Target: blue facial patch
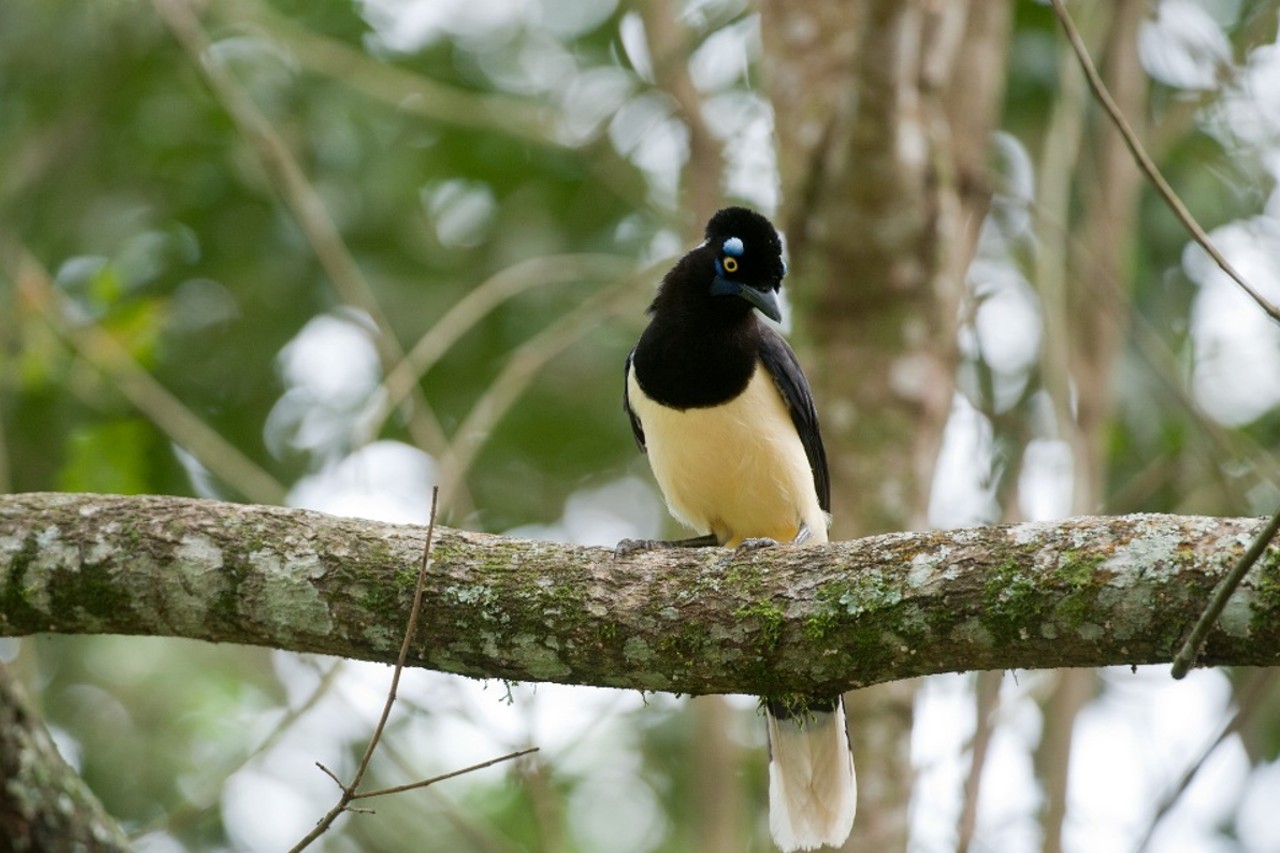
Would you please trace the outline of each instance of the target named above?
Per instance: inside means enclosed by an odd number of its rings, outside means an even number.
[[[724,241],[722,248],[723,252],[727,255],[735,257],[741,257],[744,252],[744,245],[742,240],[737,237],[730,237]]]

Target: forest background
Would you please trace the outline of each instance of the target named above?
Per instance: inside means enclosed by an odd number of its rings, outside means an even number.
[[[787,329],[813,382],[833,466],[834,537],[1131,511],[1237,516],[1271,514],[1280,502],[1280,328],[1194,244],[1099,108],[1050,4],[1031,2],[653,0],[634,3],[535,0],[18,2],[0,6],[0,491],[188,494],[424,524],[438,483],[444,524],[585,545],[674,532],[620,410],[621,366],[658,277],[721,203],[747,203],[772,215],[788,238]],[[1274,803],[1280,795],[1280,692],[1271,669],[1202,670],[1174,683],[1165,667],[945,675],[878,686],[850,695],[863,798],[851,850],[1275,850]],[[533,745],[537,754],[377,803],[377,815],[348,815],[318,842],[326,850],[396,849],[417,838],[446,850],[766,851],[763,727],[751,697],[700,697],[475,680],[411,669],[371,774],[380,785],[411,781]],[[288,849],[332,805],[337,789],[313,762],[349,778],[384,702],[388,667],[256,648],[151,638],[46,635],[0,641],[6,677],[22,683],[66,758],[143,851]],[[1213,241],[1266,299],[1280,303],[1280,85],[1276,4],[1243,0],[1080,1],[1069,8],[1122,114]]]

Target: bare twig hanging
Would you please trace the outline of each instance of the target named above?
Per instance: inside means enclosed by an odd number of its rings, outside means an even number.
[[[1133,129],[1115,102],[1093,63],[1086,47],[1065,5],[1065,0],[1052,0],[1053,8],[1076,55],[1092,90],[1119,131],[1136,162],[1178,219],[1194,239],[1228,276],[1247,293],[1269,317],[1280,323],[1280,309],[1269,301],[1242,276],[1218,250],[1169,184],[1146,152]]]
[[[1280,528],[1280,508],[1258,534],[1244,553],[1216,588],[1207,607],[1173,661],[1171,675],[1176,679],[1182,679],[1194,664],[1209,632],[1223,611],[1228,601],[1247,573],[1263,554]]]
[[[430,518],[409,619],[399,655],[394,668],[392,680],[381,715],[350,784],[344,784],[334,772],[317,761],[317,766],[339,786],[342,792],[338,801],[320,820],[312,830],[291,849],[290,853],[301,851],[326,832],[340,815],[348,811],[369,811],[352,807],[353,801],[420,788],[504,761],[509,760],[537,751],[536,747],[515,752],[439,776],[404,785],[364,792],[358,790],[380,741],[396,698],[400,679],[417,626],[425,585],[437,513],[439,491],[438,487],[433,489]]]

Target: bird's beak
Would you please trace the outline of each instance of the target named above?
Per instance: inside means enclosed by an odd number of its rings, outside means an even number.
[[[756,288],[731,281],[717,274],[711,289],[712,294],[717,295],[736,296],[743,299],[759,310],[766,316],[776,322],[781,322],[781,312],[775,289],[760,290]]]
[[[759,310],[767,317],[776,322],[781,322],[781,312],[777,297],[776,291],[771,289],[762,291],[749,286],[743,286],[740,295]]]

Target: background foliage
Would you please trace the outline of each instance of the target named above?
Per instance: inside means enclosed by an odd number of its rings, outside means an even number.
[[[732,0],[620,3],[214,0],[193,15],[183,3],[18,1],[0,8],[0,489],[210,495],[425,522],[431,483],[443,483],[450,524],[603,544],[668,525],[619,409],[621,366],[663,262],[694,242],[709,198],[791,211],[778,160],[767,82],[782,75],[754,6]],[[1280,496],[1280,335],[1189,242],[1157,196],[1138,186],[1133,209],[1097,215],[1099,189],[1110,186],[1100,126],[1046,4],[1010,3],[999,130],[989,141],[991,199],[958,312],[954,397],[928,495],[928,522],[945,525],[1060,516],[1075,511],[1271,512]],[[1109,672],[1075,681],[1027,673],[983,693],[967,675],[930,681],[915,698],[914,793],[901,807],[915,849],[1133,849],[1152,828],[1151,849],[1270,850],[1279,843],[1267,803],[1280,794],[1280,707],[1271,673],[1199,673],[1186,684],[1166,684],[1164,672]],[[373,782],[405,782],[535,743],[538,758],[377,804],[378,815],[349,818],[322,843],[331,850],[398,849],[414,838],[455,850],[765,850],[763,733],[751,699],[714,702],[472,682],[411,673]],[[0,643],[0,654],[32,687],[65,753],[145,850],[282,849],[297,840],[337,793],[312,761],[349,773],[390,677],[384,668],[172,641],[49,637]],[[1280,126],[1275,4],[1244,0],[1165,0],[1133,14],[1134,38],[1110,40],[1124,13],[1097,2],[1071,4],[1092,46],[1136,87],[1126,105],[1172,184],[1254,285],[1280,302],[1275,194]],[[824,370],[816,283],[793,275],[801,359]],[[1096,495],[1088,485],[1091,450],[1062,427],[1103,387]],[[1094,374],[1062,368],[1064,337],[1115,349]],[[984,737],[984,785],[966,829],[962,790]],[[1073,318],[1099,304],[1116,325],[1095,338]],[[837,429],[850,415],[837,398],[819,401]],[[1176,783],[1207,754],[1184,795]],[[861,232],[837,232],[832,242],[859,245]]]

